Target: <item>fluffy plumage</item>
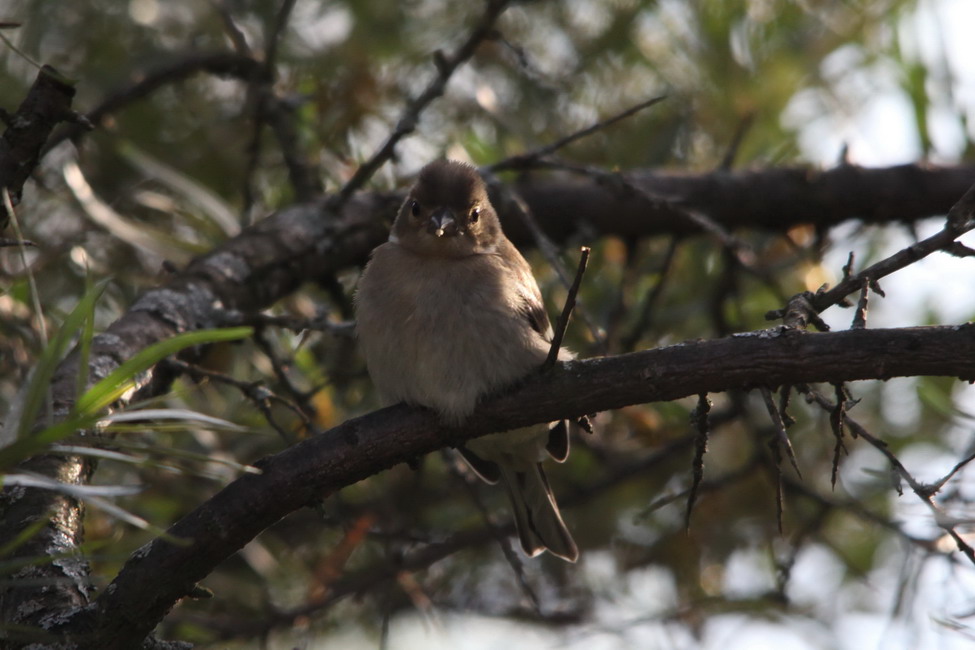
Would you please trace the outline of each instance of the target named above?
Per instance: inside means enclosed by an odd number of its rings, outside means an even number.
[[[505,388],[541,366],[548,352],[553,333],[529,264],[505,236],[476,169],[460,162],[438,160],[423,168],[395,220],[388,242],[375,249],[361,279],[356,297],[357,334],[372,379],[385,403],[405,402],[435,409],[448,424],[459,425],[471,414],[480,398]],[[511,500],[522,547],[531,556],[546,550],[574,562],[579,553],[562,520],[541,466],[547,450],[561,462],[568,454],[567,428],[560,422],[550,430],[542,425],[470,440],[462,453],[478,475],[490,482],[503,481]]]

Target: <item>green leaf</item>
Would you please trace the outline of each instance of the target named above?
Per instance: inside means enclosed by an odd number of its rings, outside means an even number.
[[[147,347],[96,384],[79,398],[71,414],[63,420],[54,424],[31,436],[23,436],[0,450],[0,471],[44,450],[47,445],[61,440],[80,429],[92,428],[98,421],[100,411],[115,401],[128,390],[135,386],[135,377],[163,359],[190,346],[241,339],[251,335],[253,329],[249,327],[194,331],[178,335]],[[48,381],[57,363],[54,363],[46,374]],[[39,384],[39,390],[46,392],[47,384]],[[55,360],[59,357],[52,355]]]
[[[70,343],[77,331],[93,320],[94,306],[107,284],[103,282],[89,289],[65,319],[53,340],[48,343],[35,366],[22,399],[17,401],[21,404],[20,412],[15,413],[6,426],[0,441],[12,441],[24,438],[35,424],[42,407],[47,400],[51,380]],[[89,336],[92,328],[84,327],[84,332]]]
[[[163,359],[192,346],[242,339],[252,335],[252,327],[237,327],[224,329],[204,330],[184,333],[154,344],[142,350],[88,390],[78,401],[75,407],[76,412],[83,415],[93,414],[110,405],[128,390],[134,387],[136,376],[146,371]]]

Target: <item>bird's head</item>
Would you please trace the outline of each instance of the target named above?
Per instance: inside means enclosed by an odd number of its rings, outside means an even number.
[[[429,164],[422,169],[399,212],[392,229],[390,240],[414,252],[424,255],[444,257],[461,257],[495,252],[498,241],[502,235],[498,217],[489,200],[484,182],[474,167],[465,163],[441,159]]]

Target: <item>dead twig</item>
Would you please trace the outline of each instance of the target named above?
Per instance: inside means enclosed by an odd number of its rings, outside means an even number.
[[[576,302],[576,296],[580,287],[587,265],[591,249],[585,246],[581,248],[581,255],[574,280],[568,292],[564,306],[556,325],[549,354],[541,368],[543,373],[553,367],[558,358],[559,351],[567,328],[569,319]]]
[[[376,152],[356,170],[354,174],[330,200],[329,208],[337,212],[373,175],[383,164],[391,158],[397,145],[401,139],[415,130],[421,114],[432,101],[442,95],[449,80],[458,67],[472,57],[479,45],[494,34],[494,23],[507,6],[510,0],[488,0],[485,12],[463,44],[451,56],[439,52],[435,54],[436,76],[419,95],[409,102],[403,111],[394,129]]]
[[[685,531],[690,529],[690,519],[704,473],[704,456],[707,452],[710,426],[708,418],[712,404],[706,393],[701,393],[698,397],[698,404],[691,414],[691,421],[696,430],[695,441],[695,452],[692,464],[692,484],[688,496],[685,513]]]
[[[931,236],[901,250],[855,274],[850,273],[852,265],[852,255],[845,268],[844,280],[831,289],[819,291],[808,296],[810,308],[817,314],[834,305],[844,303],[847,296],[856,291],[862,291],[865,283],[879,295],[884,296],[884,292],[878,284],[878,280],[910,265],[937,251],[942,251],[957,254],[958,249],[956,239],[963,234],[975,228],[975,185],[972,185],[950,210],[943,229]],[[766,314],[766,319],[773,320],[783,317],[788,309],[772,310]]]
[[[98,105],[84,116],[90,125],[99,126],[110,115],[129,105],[146,97],[157,90],[169,84],[177,83],[199,72],[206,72],[219,76],[228,76],[247,81],[261,73],[261,64],[255,59],[232,52],[217,52],[213,53],[194,54],[153,68],[143,73],[134,73],[132,77],[139,80],[113,92]],[[60,129],[52,136],[42,151],[42,155],[65,140],[76,138],[87,129],[84,125],[72,124],[66,128]]]
[[[631,116],[664,100],[667,96],[658,96],[632,106],[604,120],[597,122],[564,137],[554,142],[525,153],[512,156],[487,166],[484,171],[491,173],[495,173],[502,170],[521,169],[532,167],[536,161],[549,155],[578,140],[593,134]]]

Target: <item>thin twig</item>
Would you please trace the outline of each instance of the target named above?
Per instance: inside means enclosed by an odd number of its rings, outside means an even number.
[[[26,253],[26,240],[22,234],[17,214],[12,203],[10,193],[6,187],[1,187],[0,192],[0,200],[15,234],[15,239],[20,242],[18,249],[20,257],[28,282],[29,291],[41,341],[46,345],[49,339],[47,327],[39,292],[34,273],[28,261]],[[53,392],[50,386],[45,386],[45,421],[47,425],[53,424],[54,410]]]
[[[520,169],[531,166],[536,161],[555,152],[571,143],[588,136],[631,116],[666,99],[666,96],[659,96],[639,103],[606,119],[581,129],[554,142],[526,153],[515,155],[492,164],[486,167],[485,171],[492,173],[503,170]]]
[[[773,442],[778,446],[780,443],[786,451],[787,456],[797,475],[801,480],[802,476],[797,463],[793,448],[787,434],[785,423],[780,412],[772,398],[771,391],[766,387],[762,387],[761,392],[767,409],[771,417],[776,430],[776,436]]]
[[[239,27],[227,7],[227,0],[211,0],[211,6],[213,6],[221,19],[225,31],[233,46],[235,51],[239,54],[250,57],[253,53],[242,30]]]
[[[569,289],[563,309],[555,328],[551,346],[548,356],[540,369],[544,372],[553,367],[558,358],[559,351],[567,328],[569,319],[576,302],[576,296],[579,290],[587,265],[591,249],[583,245],[581,249],[581,255],[574,281]]]
[[[284,365],[278,357],[264,330],[256,327],[253,337],[254,342],[269,360],[276,376],[286,392],[293,398],[301,411],[314,413],[314,409],[309,402],[309,398],[313,393],[301,391],[292,381]]]
[[[537,614],[542,615],[539,598],[532,586],[528,583],[523,564],[511,545],[510,540],[505,528],[497,524],[484,502],[476,480],[470,474],[460,471],[456,458],[456,454],[451,455],[447,450],[441,450],[444,462],[456,479],[463,483],[485,526],[491,533],[498,543],[507,562],[511,568],[522,591],[530,602],[533,609]]]
[[[969,463],[975,460],[975,452],[957,463],[946,475],[937,481],[931,484],[930,489],[934,492],[940,491],[940,490],[947,482],[953,476],[962,469]]]
[[[401,139],[415,130],[421,114],[432,101],[442,95],[449,80],[458,67],[472,57],[481,42],[492,36],[494,32],[494,23],[507,6],[510,0],[488,0],[484,14],[464,43],[450,56],[438,52],[435,60],[437,75],[417,97],[410,101],[404,109],[393,131],[375,153],[359,167],[338,193],[330,199],[329,208],[334,211],[339,210],[351,196],[365,184],[381,166],[391,158],[397,145]]]
[[[689,530],[692,511],[698,495],[698,491],[704,474],[704,456],[707,452],[710,426],[708,417],[712,404],[706,393],[701,393],[698,397],[698,404],[691,414],[691,421],[695,426],[696,430],[695,443],[695,452],[692,464],[692,483],[688,497],[685,513],[685,531]]]
[[[560,281],[567,290],[571,287],[571,278],[559,255],[560,250],[539,225],[530,208],[521,195],[512,187],[501,183],[498,178],[482,167],[479,172],[484,176],[492,195],[494,204],[500,211],[517,215],[529,231],[538,249],[549,264],[555,271]],[[576,312],[585,324],[597,346],[605,343],[606,338],[605,333],[585,310],[580,300]]]
[[[43,314],[43,309],[40,299],[40,295],[34,275],[26,255],[26,250],[29,241],[24,238],[21,230],[19,220],[13,205],[10,193],[6,187],[1,187],[0,192],[0,198],[2,198],[2,205],[5,210],[15,234],[14,240],[19,247],[20,258],[27,277],[29,290],[38,328],[42,342],[46,344],[48,340],[48,334],[45,320]]]
[[[30,240],[22,239],[0,238],[0,248],[5,247],[37,247],[36,243]]]
[[[861,286],[860,295],[851,325],[852,329],[862,329],[866,328],[866,320],[869,302],[870,283],[864,279]]]
[[[165,360],[166,365],[197,380],[204,378],[234,387],[242,393],[262,414],[267,422],[277,431],[284,441],[290,444],[294,442],[292,434],[277,423],[270,408],[269,402],[275,402],[282,405],[296,415],[301,421],[306,432],[314,431],[314,426],[307,414],[299,407],[290,401],[274,393],[260,382],[245,382],[223,373],[211,370],[173,358]]]
[[[732,137],[731,142],[718,168],[719,170],[728,171],[732,169],[734,162],[745,136],[752,125],[754,121],[755,114],[750,112],[740,120]]]
[[[836,405],[830,412],[830,422],[835,441],[833,455],[831,473],[831,485],[834,490],[837,479],[840,457],[841,453],[847,452],[844,442],[844,420],[846,413],[846,403],[849,396],[843,383],[836,383],[835,387]]]
[[[950,210],[944,228],[937,233],[919,242],[915,243],[864,269],[856,274],[850,274],[836,286],[829,290],[809,295],[810,306],[817,314],[831,306],[840,303],[850,294],[861,289],[865,281],[872,290],[883,296],[878,280],[906,267],[935,252],[952,250],[958,237],[975,228],[975,185],[972,185]],[[786,310],[781,309],[771,311],[766,314],[766,319],[771,320],[782,318]],[[845,268],[853,264],[851,260]]]
[[[97,106],[86,114],[85,118],[93,125],[99,125],[110,115],[115,113],[127,105],[142,99],[165,85],[181,81],[199,72],[204,71],[219,76],[230,76],[247,81],[261,72],[261,65],[255,59],[230,52],[218,52],[214,53],[196,53],[173,62],[164,64],[141,74],[132,74],[138,81],[112,93]],[[83,125],[74,124],[58,131],[52,136],[41,152],[45,153],[64,140],[74,138],[87,130]]]
[[[789,405],[793,387],[790,385],[785,385],[781,387],[780,392],[779,411],[786,427],[793,425],[797,421],[788,412]]]
[[[632,351],[650,324],[654,308],[664,289],[674,262],[680,241],[679,237],[673,237],[670,241],[659,270],[659,279],[644,299],[640,312],[629,333],[620,339],[620,346],[622,351]]]
[[[975,550],[955,531],[953,522],[932,499],[944,482],[931,485],[922,484],[909,472],[885,442],[874,436],[864,427],[844,412],[843,422],[853,435],[865,440],[886,458],[894,474],[908,484],[913,492],[926,504],[933,514],[934,522],[954,540],[958,549],[975,565]],[[808,400],[831,412],[836,406],[817,392],[805,387]],[[972,459],[963,460],[959,465],[963,465]]]

